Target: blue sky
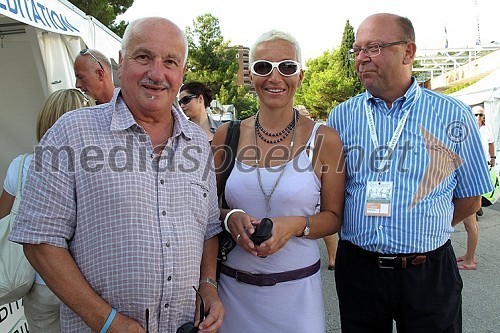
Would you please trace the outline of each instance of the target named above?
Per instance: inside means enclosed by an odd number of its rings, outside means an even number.
[[[500,30],[497,25],[500,6],[499,0],[424,0],[414,1],[388,0],[358,0],[341,4],[337,1],[312,0],[304,1],[282,1],[254,0],[250,1],[228,0],[211,1],[203,0],[177,1],[135,0],[133,6],[119,18],[127,21],[146,16],[161,16],[169,18],[181,27],[192,26],[193,20],[199,15],[210,13],[219,19],[222,36],[234,45],[251,46],[253,42],[261,33],[274,28],[290,32],[301,44],[304,61],[319,56],[325,51],[337,47],[341,40],[346,19],[355,29],[367,15],[379,12],[390,12],[409,17],[415,26],[418,50],[444,48],[445,42],[444,26],[447,27],[449,48],[475,47],[477,35],[477,17],[479,21],[481,41],[483,45],[491,45],[491,41],[500,42]]]

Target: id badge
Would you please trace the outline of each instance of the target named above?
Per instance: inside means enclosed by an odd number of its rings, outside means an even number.
[[[393,181],[371,181],[367,183],[366,192],[365,215],[368,216],[391,216],[391,205],[393,185]]]

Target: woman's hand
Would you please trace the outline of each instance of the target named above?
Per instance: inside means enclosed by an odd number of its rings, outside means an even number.
[[[283,247],[293,237],[300,236],[305,226],[305,218],[298,216],[290,216],[288,217],[280,217],[272,218],[273,223],[272,236],[267,240],[260,245],[255,247],[258,256],[265,257],[275,253]]]
[[[234,212],[229,218],[227,222],[227,226],[234,240],[246,251],[254,255],[257,255],[256,247],[254,243],[250,240],[249,236],[255,231],[255,227],[259,222],[256,218],[248,214],[241,212]]]

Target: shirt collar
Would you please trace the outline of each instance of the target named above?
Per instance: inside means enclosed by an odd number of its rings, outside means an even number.
[[[116,89],[110,103],[113,107],[110,131],[118,131],[125,130],[135,125],[139,126],[135,120],[123,99],[120,92],[120,89]],[[178,136],[182,134],[186,139],[191,140],[193,136],[193,128],[189,126],[189,121],[183,115],[181,110],[174,104],[171,109],[174,121],[174,125],[172,137]]]
[[[403,96],[396,99],[392,104],[393,105],[392,110],[396,107],[400,110],[411,106],[416,99],[418,99],[421,94],[421,88],[418,83],[415,77],[412,77],[412,82],[410,86]],[[365,92],[366,100],[372,105],[370,106],[376,107],[381,104],[386,105],[385,102],[381,99],[372,95],[367,89]]]

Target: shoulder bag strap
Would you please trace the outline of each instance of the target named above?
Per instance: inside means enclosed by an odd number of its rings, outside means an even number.
[[[239,133],[240,119],[235,121],[231,121],[228,128],[224,150],[224,156],[222,178],[222,208],[229,208],[225,199],[224,192],[225,186],[228,178],[234,166],[237,153],[237,149],[239,140]]]

